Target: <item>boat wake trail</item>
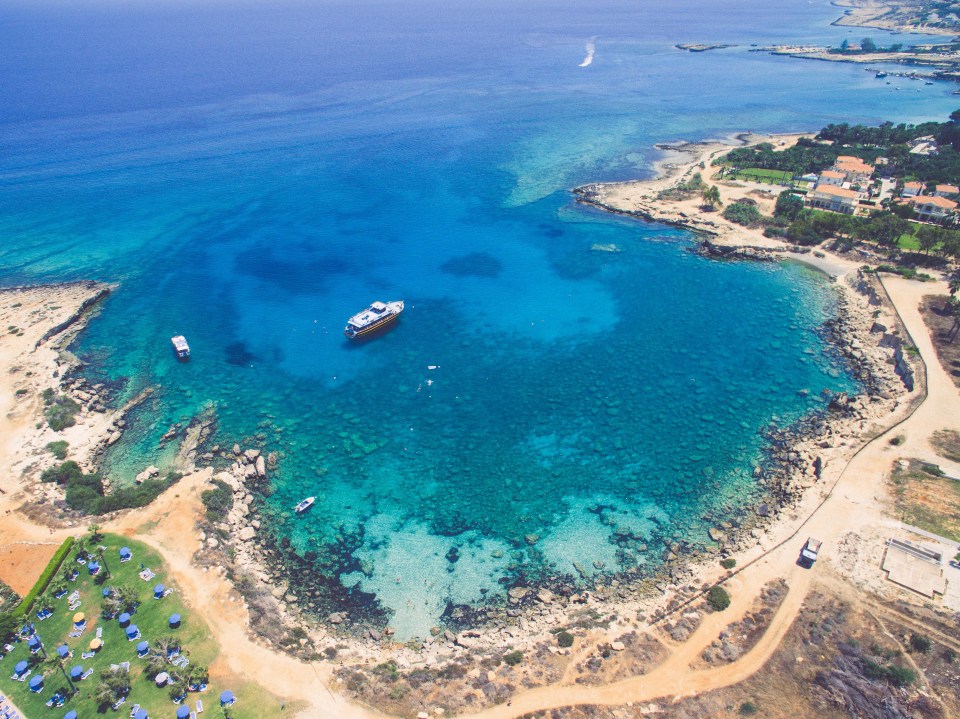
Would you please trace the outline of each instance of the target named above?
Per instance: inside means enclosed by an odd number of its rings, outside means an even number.
[[[586,67],[592,64],[596,50],[596,42],[595,44],[596,37],[592,37],[586,44],[585,48],[587,53],[583,61],[580,63],[579,67]]]

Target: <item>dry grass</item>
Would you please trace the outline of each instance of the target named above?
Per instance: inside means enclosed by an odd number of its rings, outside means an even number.
[[[957,336],[955,323],[947,307],[948,296],[944,295],[929,295],[924,298],[920,308],[921,314],[928,329],[939,359],[944,369],[951,377],[956,385],[960,388],[960,336]]]
[[[960,462],[960,432],[945,429],[934,432],[930,440],[936,452],[941,456],[949,460],[956,462]]]
[[[897,516],[906,523],[948,538],[960,542],[960,482],[942,476],[937,467],[918,460],[908,460],[905,464],[897,463],[891,476]]]

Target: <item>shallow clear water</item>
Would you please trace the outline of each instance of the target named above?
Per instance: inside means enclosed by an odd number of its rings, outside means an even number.
[[[306,553],[351,535],[359,541],[341,581],[377,595],[401,637],[425,634],[450,602],[468,603],[499,594],[506,575],[583,575],[656,566],[665,542],[706,543],[707,512],[730,513],[757,495],[751,473],[762,452],[761,427],[786,424],[823,404],[822,392],[854,386],[815,333],[833,302],[826,280],[800,267],[715,263],[691,256],[686,234],[576,207],[566,189],[578,183],[646,174],[655,142],[722,136],[733,132],[814,129],[832,121],[914,120],[945,116],[956,107],[948,86],[879,82],[859,67],[782,59],[747,51],[750,43],[841,40],[849,31],[827,26],[836,11],[825,4],[756,2],[724,3],[491,4],[479,10],[464,4],[217,3],[201,9],[176,2],[149,7],[0,5],[0,24],[16,28],[0,79],[0,259],[3,284],[92,277],[121,283],[79,344],[95,378],[127,379],[126,396],[155,383],[161,390],[106,462],[119,482],[162,457],[157,441],[170,425],[213,403],[220,419],[218,442],[262,446],[283,455],[265,511],[271,528]],[[364,346],[349,346],[340,335],[345,318],[375,299],[402,299],[408,308],[395,330]],[[734,41],[740,47],[700,54],[675,51],[680,41]],[[194,353],[190,364],[176,364],[167,341],[174,333],[186,333]],[[289,508],[308,493],[320,497],[311,513],[293,519]],[[616,243],[618,254],[590,252],[594,243]],[[592,64],[582,67],[592,37],[596,48]]]

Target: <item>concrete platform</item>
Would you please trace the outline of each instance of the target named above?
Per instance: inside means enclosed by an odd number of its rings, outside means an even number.
[[[887,547],[881,567],[886,573],[889,580],[926,597],[934,598],[936,594],[945,595],[947,584],[942,565],[942,555],[937,552],[903,540],[890,539],[887,543]]]

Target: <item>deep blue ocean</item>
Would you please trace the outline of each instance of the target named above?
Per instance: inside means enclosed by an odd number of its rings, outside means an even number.
[[[824,392],[855,389],[817,332],[832,310],[832,290],[823,277],[801,267],[710,262],[689,254],[691,238],[681,231],[605,215],[574,204],[568,189],[581,183],[647,176],[658,142],[715,138],[738,132],[815,130],[829,122],[941,119],[959,106],[950,86],[893,79],[889,86],[855,65],[799,61],[749,51],[751,44],[889,38],[881,32],[830,27],[839,10],[819,1],[543,2],[171,2],[1,2],[0,12],[0,283],[5,285],[91,278],[120,284],[77,345],[92,378],[124,381],[121,400],[152,384],[160,390],[105,462],[116,482],[127,482],[147,464],[170,460],[157,441],[170,426],[212,406],[220,419],[216,442],[277,450],[282,458],[263,510],[270,531],[322,556],[349,536],[352,565],[330,578],[375,594],[402,638],[425,634],[448,605],[497,597],[518,573],[586,578],[599,572],[653,569],[674,541],[708,544],[707,527],[758,497],[752,470],[762,457],[762,427],[787,424],[824,404]],[[405,299],[408,308],[393,332],[360,347],[347,344],[341,333],[346,318],[375,300]],[[194,353],[188,365],[175,362],[168,338],[185,333]],[[698,54],[675,50],[676,42],[727,42],[738,47]],[[291,507],[307,494],[319,497],[311,513],[293,518]],[[619,254],[590,252],[594,243],[615,243]]]

